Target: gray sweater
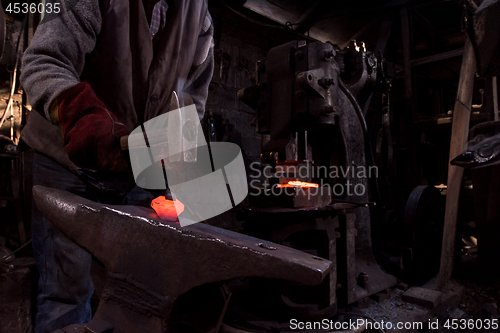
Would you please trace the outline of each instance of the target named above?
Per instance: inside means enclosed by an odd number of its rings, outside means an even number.
[[[61,13],[46,14],[23,58],[21,80],[22,85],[34,110],[22,134],[22,139],[33,148],[73,170],[78,169],[69,159],[63,147],[64,143],[55,125],[51,123],[49,112],[52,101],[64,90],[82,81],[88,82],[108,108],[131,130],[144,122],[168,110],[173,91],[189,93],[195,103],[201,118],[204,112],[209,83],[213,73],[213,25],[204,0],[168,0],[167,24],[159,36],[160,40],[155,55],[142,0],[49,0],[60,4]]]

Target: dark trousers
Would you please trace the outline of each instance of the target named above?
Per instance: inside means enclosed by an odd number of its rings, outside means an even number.
[[[34,256],[40,276],[38,285],[39,289],[37,302],[38,312],[36,318],[35,333],[48,333],[72,324],[87,323],[91,318],[90,300],[94,290],[93,284],[90,276],[91,256],[54,227],[40,212],[33,204],[32,219],[32,233]],[[98,200],[89,193],[87,185],[76,175],[53,160],[35,152],[33,170],[33,185],[41,185],[64,190],[94,201]],[[143,204],[150,201],[153,197],[150,193],[136,186],[127,196],[124,201],[128,204]]]

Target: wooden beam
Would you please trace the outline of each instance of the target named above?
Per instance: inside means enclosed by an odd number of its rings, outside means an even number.
[[[407,8],[403,7],[400,12],[403,47],[404,76],[405,88],[405,98],[410,101],[412,100],[412,86],[411,63],[411,45],[410,26]]]
[[[465,49],[462,48],[458,49],[430,56],[411,60],[411,66],[413,67],[429,63],[461,56],[463,55],[464,50]]]
[[[267,1],[255,0],[247,0],[243,6],[267,18],[284,25],[288,22],[293,23],[299,22],[300,18],[299,16],[289,12],[278,6],[272,3]],[[321,29],[314,27],[310,27],[309,32],[309,36],[323,42],[331,41],[335,41],[336,37],[325,31]]]
[[[468,139],[470,117],[475,74],[476,72],[476,60],[475,55],[471,41],[467,38],[464,49],[464,53],[461,67],[457,97],[454,108],[449,159],[450,161],[461,153]],[[458,215],[460,194],[463,178],[463,168],[456,166],[448,165],[448,175],[445,216],[440,269],[438,279],[438,287],[441,288],[450,278],[453,272],[457,219]]]

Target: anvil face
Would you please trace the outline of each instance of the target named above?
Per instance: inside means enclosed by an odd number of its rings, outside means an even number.
[[[60,190],[34,186],[33,191],[34,199],[40,210],[53,225],[104,264],[109,276],[95,318],[111,323],[117,332],[161,332],[166,329],[173,302],[179,297],[196,286],[243,277],[258,277],[292,281],[308,285],[319,285],[330,270],[332,262],[300,251],[234,232],[200,223],[184,227],[174,222],[161,221],[153,210],[144,207],[103,205]]]

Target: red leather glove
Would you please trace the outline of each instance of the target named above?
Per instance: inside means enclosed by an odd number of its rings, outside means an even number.
[[[59,121],[62,126],[65,148],[70,158],[78,167],[101,171],[122,171],[131,169],[121,150],[119,141],[120,137],[127,135],[131,132],[124,124],[118,121],[117,117],[107,109],[103,102],[99,100],[95,93],[88,83],[82,82],[64,91],[58,97],[58,111]]]

